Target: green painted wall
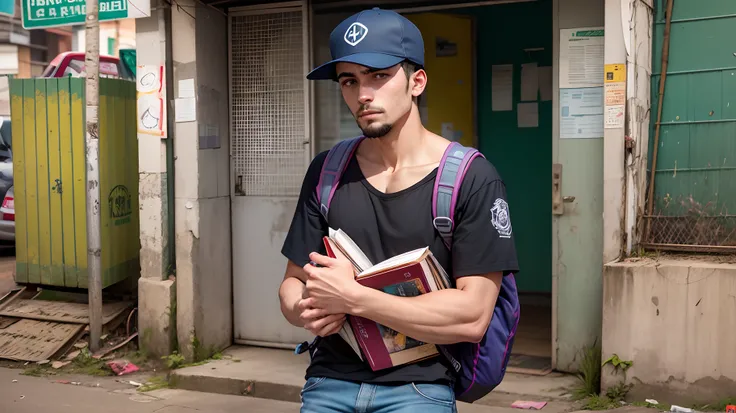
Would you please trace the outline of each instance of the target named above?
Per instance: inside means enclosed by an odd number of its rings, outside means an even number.
[[[552,123],[552,101],[539,101],[539,126],[535,128],[518,128],[516,109],[521,97],[521,64],[537,62],[539,66],[552,66],[552,0],[541,0],[536,2],[502,5],[464,10],[476,18],[477,60],[477,105],[479,148],[499,171],[506,184],[521,273],[517,280],[520,291],[549,293],[552,289],[552,226],[551,203]],[[513,111],[492,111],[492,65],[514,64],[513,85]],[[543,48],[543,51],[525,52],[529,48]]]
[[[733,233],[734,220],[694,220],[698,216],[736,215],[736,62],[734,42],[736,38],[736,2],[729,0],[712,0],[707,2],[674,2],[672,18],[669,59],[666,81],[655,180],[655,215],[694,217],[687,220],[660,219],[654,221],[652,229],[653,242],[673,244],[709,244],[736,245],[736,237]],[[653,36],[653,53],[651,86],[652,106],[649,159],[651,169],[657,111],[665,19],[666,0],[656,0],[655,28]]]

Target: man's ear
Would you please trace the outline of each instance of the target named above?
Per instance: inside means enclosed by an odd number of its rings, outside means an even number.
[[[427,85],[427,80],[428,82],[426,71],[423,69],[418,69],[411,77],[412,82],[411,85],[411,92],[413,97],[417,97],[421,95],[424,91]]]

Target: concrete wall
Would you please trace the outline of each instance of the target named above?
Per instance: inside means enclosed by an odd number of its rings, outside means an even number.
[[[175,97],[186,99],[188,93],[183,89],[194,80],[197,112],[196,120],[186,119],[175,124],[176,140],[174,145],[175,163],[175,226],[177,281],[177,332],[180,350],[189,357],[202,358],[232,343],[232,295],[229,178],[227,20],[225,16],[212,9],[190,1],[180,2],[181,8],[172,10],[172,20]]]
[[[601,387],[605,389],[623,380],[636,385],[630,394],[638,400],[653,398],[662,403],[676,403],[684,405],[695,402],[714,402],[736,395],[736,265],[706,261],[701,259],[659,260],[644,259],[607,265],[604,270],[603,301],[603,329],[602,356],[604,361],[616,353],[623,360],[632,360],[633,364],[626,374],[614,374],[610,366],[604,366]]]
[[[168,279],[173,273],[170,251],[172,242],[169,225],[170,207],[168,199],[170,189],[169,180],[170,172],[167,167],[167,143],[173,139],[173,133],[167,133],[162,137],[143,134],[138,134],[139,152],[139,189],[140,235],[141,249],[140,253],[141,277],[138,282],[139,298],[139,346],[154,357],[168,354],[176,348],[176,327],[175,320],[176,296],[174,279]],[[138,66],[163,66],[167,68],[165,78],[164,93],[170,96],[171,84],[171,45],[167,35],[167,27],[170,16],[170,9],[159,7],[150,17],[138,19],[136,27],[137,61]],[[161,122],[166,123],[169,119],[162,117]],[[152,7],[156,5],[154,0]]]

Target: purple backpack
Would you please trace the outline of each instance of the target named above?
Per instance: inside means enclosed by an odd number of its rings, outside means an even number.
[[[515,280],[512,273],[503,277],[501,287],[490,324],[482,340],[478,343],[458,343],[450,345],[438,345],[439,349],[452,365],[456,372],[455,392],[457,400],[470,403],[481,398],[492,391],[504,378],[520,316],[520,308]],[[460,185],[472,160],[479,156],[484,157],[478,150],[462,146],[456,142],[452,142],[447,149],[439,165],[432,201],[433,223],[449,250],[452,246],[453,220]],[[340,179],[363,136],[338,142],[328,153],[323,165],[317,189],[317,195],[321,213],[327,221],[329,207]]]

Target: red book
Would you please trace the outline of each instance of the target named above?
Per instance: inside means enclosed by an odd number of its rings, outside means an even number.
[[[449,278],[427,247],[398,255],[373,266],[367,258],[344,232],[331,230],[330,236],[324,238],[327,254],[332,257],[344,256],[354,264],[357,281],[364,286],[380,290],[390,294],[409,297],[436,291],[450,286]],[[362,317],[349,316],[346,324],[340,334],[351,346],[362,359],[367,361],[374,371],[409,363],[435,356],[439,354],[435,345],[421,342],[380,324]]]

